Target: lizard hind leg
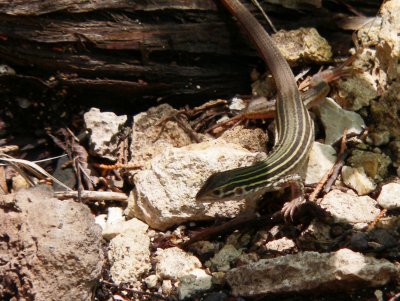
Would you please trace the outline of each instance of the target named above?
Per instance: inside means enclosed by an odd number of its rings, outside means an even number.
[[[305,203],[304,194],[304,185],[301,177],[297,174],[287,176],[279,181],[285,187],[291,187],[291,200],[285,203],[282,208],[281,211],[285,221],[293,221],[293,217],[297,210],[301,205]]]

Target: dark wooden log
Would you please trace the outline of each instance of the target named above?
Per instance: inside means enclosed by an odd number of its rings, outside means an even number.
[[[63,89],[66,97],[84,95],[86,100],[95,104],[107,101],[114,104],[127,101],[134,102],[140,99],[198,99],[205,100],[242,93],[250,93],[249,72],[260,61],[256,53],[248,44],[227,12],[219,5],[219,1],[207,0],[144,0],[140,1],[118,0],[85,1],[81,0],[18,0],[14,1],[0,0],[0,60],[16,70],[16,74],[0,74],[0,86],[19,95],[21,86],[27,87],[40,94],[42,89],[56,93]],[[317,16],[326,18],[327,10],[313,8],[306,13],[291,12],[305,18]],[[293,25],[303,21],[298,18],[291,18]],[[313,18],[311,22],[315,23],[318,18]]]

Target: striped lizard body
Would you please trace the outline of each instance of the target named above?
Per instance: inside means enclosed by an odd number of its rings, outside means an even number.
[[[301,178],[296,174],[308,157],[309,152],[314,139],[313,123],[307,110],[303,103],[293,74],[287,62],[269,35],[251,13],[237,0],[220,0],[237,19],[249,36],[260,54],[268,66],[277,86],[276,115],[275,125],[276,129],[275,145],[266,159],[252,166],[239,168],[213,174],[207,180],[195,197],[199,201],[246,198],[255,195],[259,196],[266,191],[277,190],[295,183],[302,187]],[[292,215],[293,206],[287,206],[285,213]]]

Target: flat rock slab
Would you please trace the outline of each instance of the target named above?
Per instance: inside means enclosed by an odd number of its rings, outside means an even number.
[[[0,196],[0,263],[0,274],[8,280],[0,285],[0,300],[16,299],[21,300],[91,300],[94,285],[100,276],[103,263],[103,255],[101,249],[101,228],[94,223],[94,218],[87,206],[69,200],[61,201],[52,197],[52,192],[45,187],[41,186],[32,189],[23,190],[13,195]]]
[[[364,256],[363,254],[354,252],[348,249],[342,249],[336,252],[330,253],[306,252],[293,255],[282,256],[277,258],[261,260],[232,270],[227,273],[227,282],[231,287],[234,295],[247,296],[260,296],[269,294],[301,292],[334,291],[358,288],[368,286],[380,286],[400,276],[400,268],[387,260]]]

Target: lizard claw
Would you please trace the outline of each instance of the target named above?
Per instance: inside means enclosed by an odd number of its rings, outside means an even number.
[[[303,197],[298,197],[289,202],[286,202],[281,210],[281,212],[286,223],[287,222],[293,222],[293,218],[297,211],[300,206],[305,203],[305,201]]]

